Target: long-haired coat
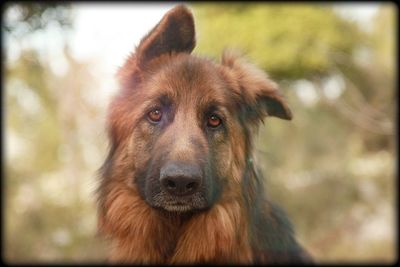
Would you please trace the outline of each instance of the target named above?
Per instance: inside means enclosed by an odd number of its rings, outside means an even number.
[[[264,192],[263,181],[253,164],[253,151],[252,136],[265,116],[273,116],[289,120],[293,116],[284,98],[279,92],[276,84],[269,79],[265,73],[233,53],[225,52],[220,62],[191,55],[195,42],[194,20],[189,10],[181,5],[168,12],[149,34],[142,39],[136,50],[127,60],[118,73],[120,91],[111,103],[108,116],[109,154],[101,170],[101,181],[98,191],[98,205],[99,231],[111,239],[110,262],[143,263],[243,263],[306,262],[311,259],[295,240],[291,226],[284,213],[267,199]]]

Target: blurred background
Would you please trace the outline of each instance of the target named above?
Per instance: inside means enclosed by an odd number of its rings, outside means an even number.
[[[276,80],[287,97],[295,118],[290,122],[268,118],[257,137],[258,160],[267,179],[267,191],[289,214],[301,242],[320,263],[348,262],[353,263],[383,262],[390,263],[397,259],[397,218],[396,207],[397,193],[396,144],[397,80],[396,57],[397,9],[395,4],[385,3],[275,4],[261,3],[243,4],[188,3],[196,18],[198,44],[195,53],[218,59],[223,47],[238,48]],[[93,194],[97,184],[97,171],[106,155],[105,112],[110,99],[117,89],[114,74],[144,34],[150,30],[174,4],[87,4],[20,3],[5,3],[3,11],[3,142],[4,148],[2,210],[2,259],[9,263],[64,262],[104,262],[107,249],[103,240],[96,236],[96,206]]]

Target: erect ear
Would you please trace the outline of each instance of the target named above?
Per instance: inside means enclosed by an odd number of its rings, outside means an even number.
[[[247,116],[251,119],[258,119],[262,120],[265,116],[272,116],[287,120],[292,120],[292,114],[284,97],[280,92],[276,83],[269,79],[265,72],[264,72],[248,62],[236,52],[232,51],[225,51],[222,56],[223,74],[233,90],[237,100],[242,107]]]
[[[136,51],[136,55],[139,65],[141,65],[145,62],[154,58],[162,54],[173,52],[185,52],[189,53],[194,49],[196,41],[195,40],[195,36],[194,19],[189,9],[182,5],[179,5],[167,12],[161,20],[141,41]]]

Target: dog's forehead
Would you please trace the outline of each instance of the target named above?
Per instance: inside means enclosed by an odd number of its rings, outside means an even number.
[[[191,103],[218,103],[222,105],[229,105],[229,100],[227,96],[227,85],[219,74],[216,64],[209,60],[187,55],[169,59],[161,63],[157,70],[152,72],[146,87],[151,98],[155,98],[161,96],[165,96],[172,101],[184,103],[184,100],[191,100]]]

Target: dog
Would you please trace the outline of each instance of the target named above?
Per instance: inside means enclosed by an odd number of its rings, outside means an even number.
[[[282,210],[266,197],[263,187],[263,179],[254,165],[252,136],[266,116],[272,116],[287,120],[293,117],[285,99],[274,82],[262,71],[233,51],[225,51],[220,62],[190,54],[196,43],[193,15],[187,7],[179,5],[169,11],[161,20],[142,40],[117,73],[120,90],[109,105],[107,127],[110,144],[109,153],[101,169],[101,177],[97,193],[98,203],[98,228],[100,233],[109,238],[111,243],[109,262],[144,264],[244,264],[267,263],[307,263],[312,261],[310,256],[295,239],[291,224]]]

